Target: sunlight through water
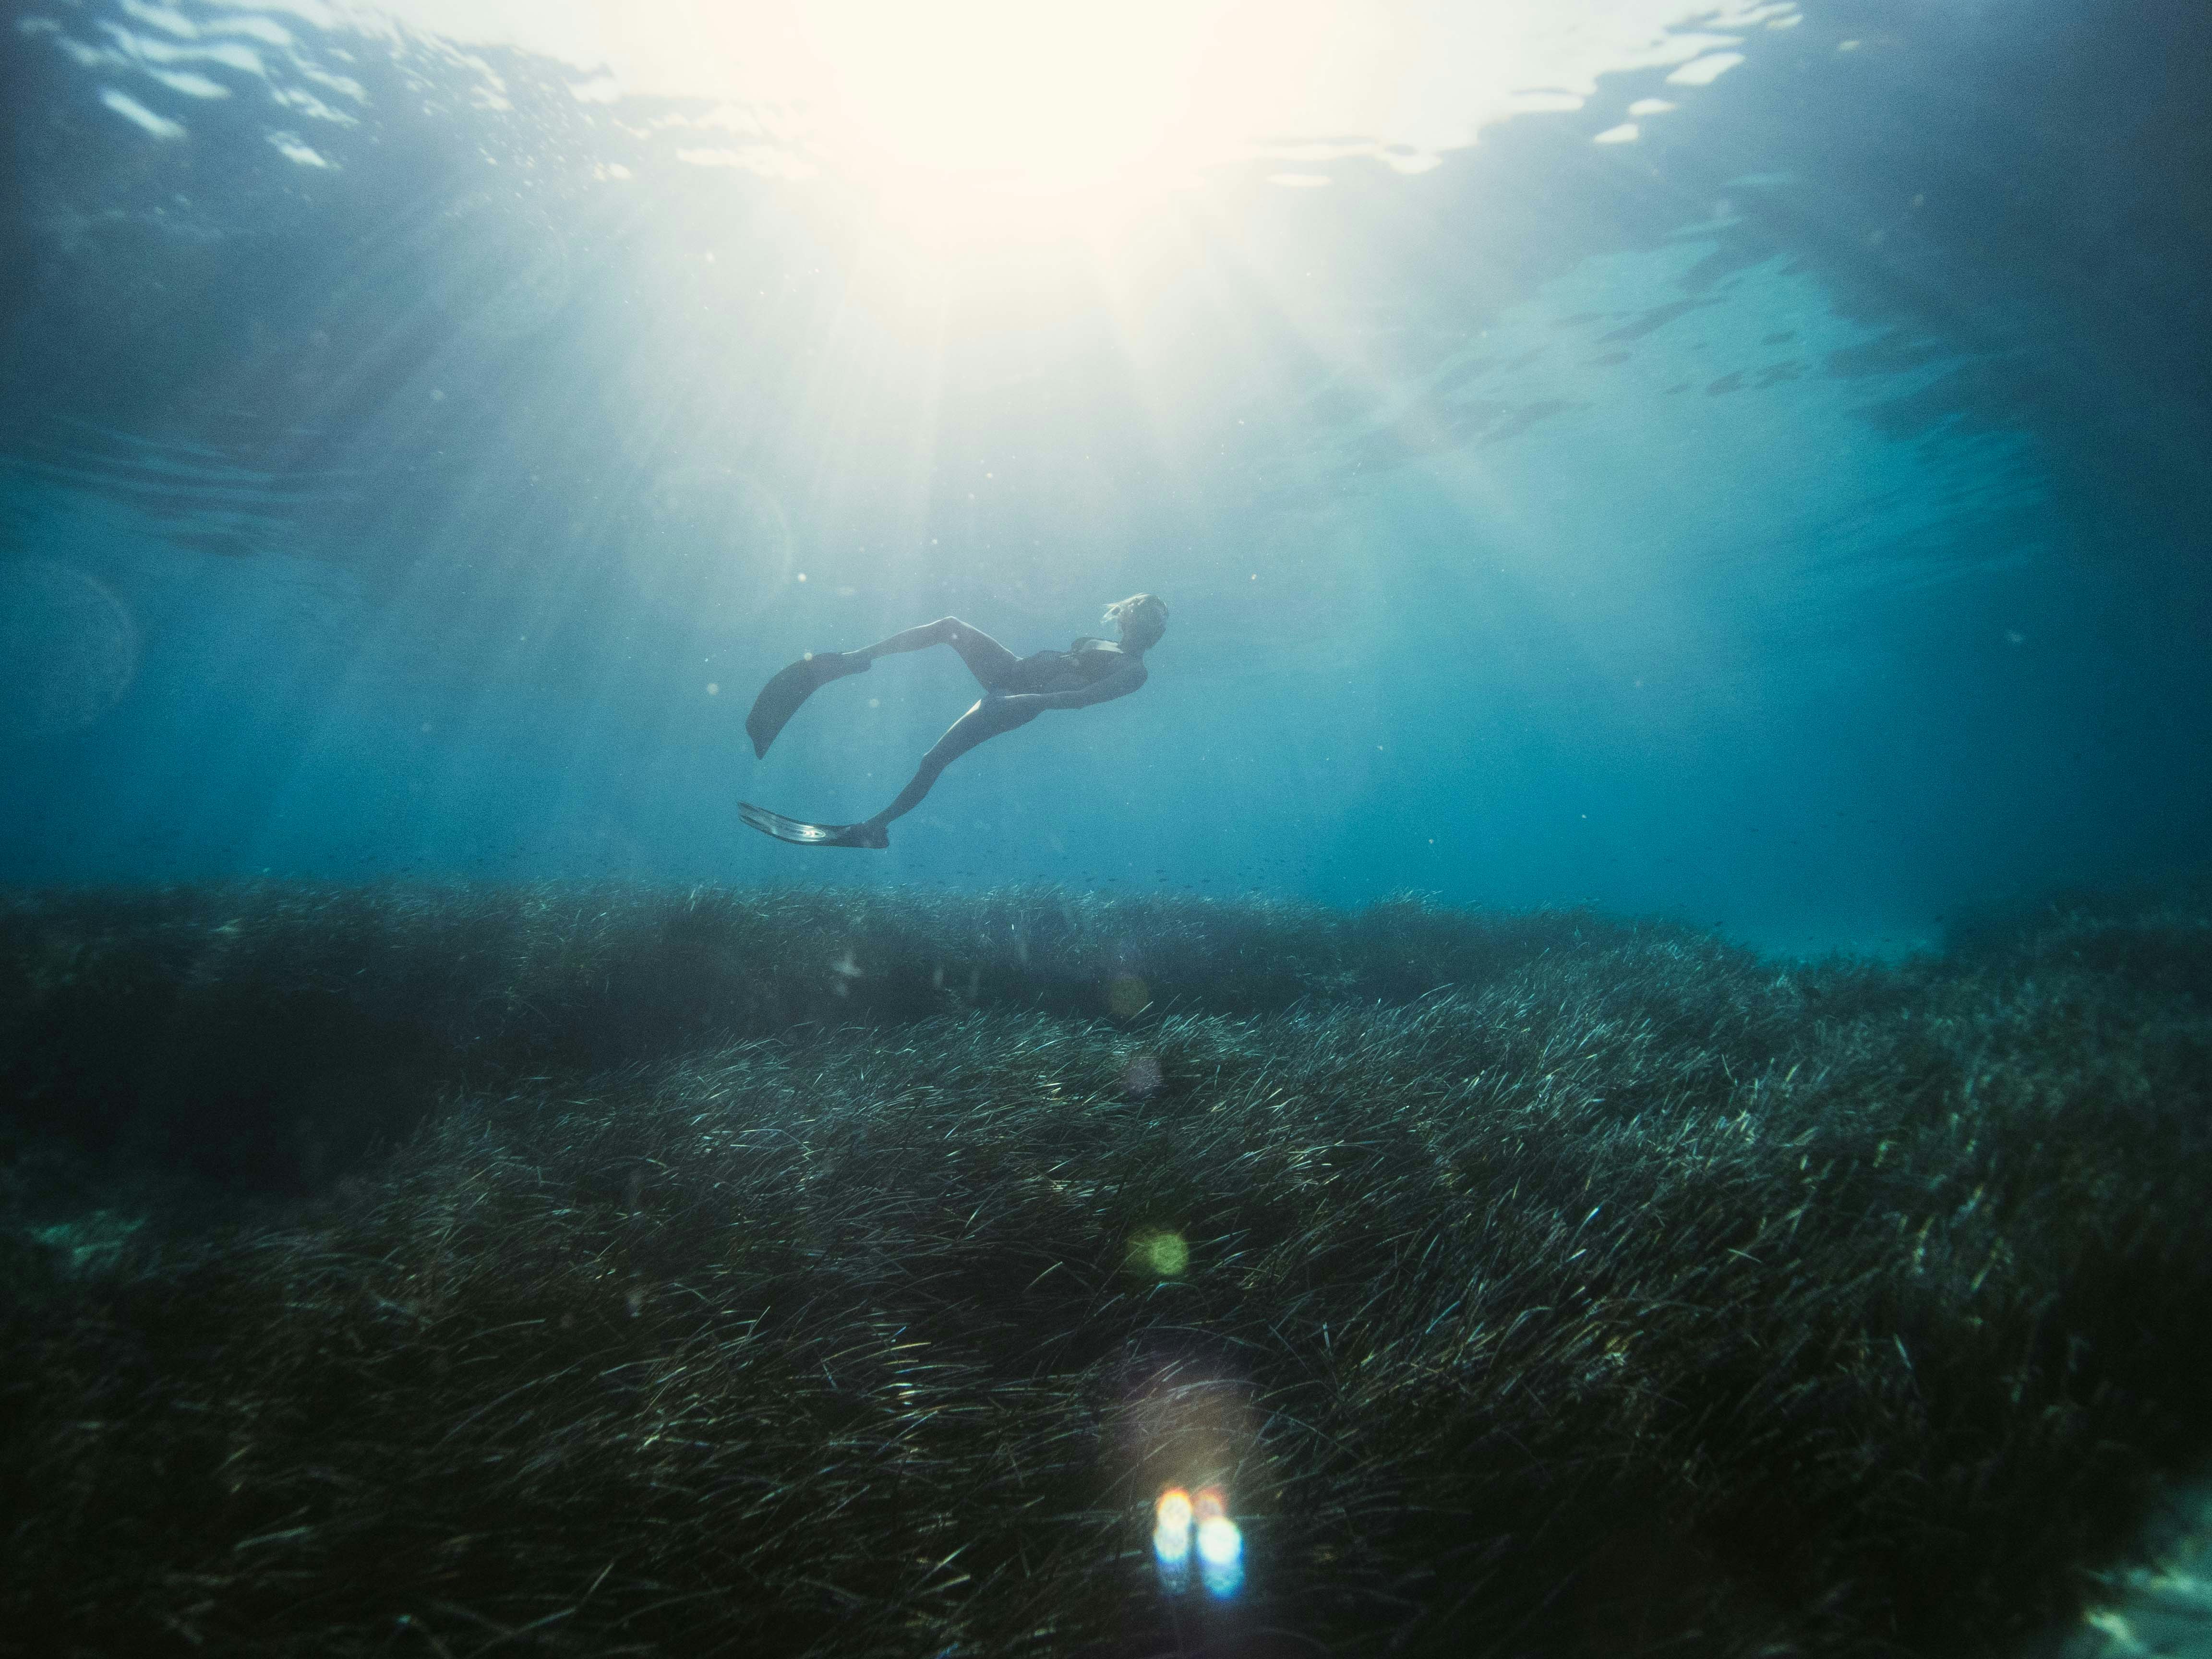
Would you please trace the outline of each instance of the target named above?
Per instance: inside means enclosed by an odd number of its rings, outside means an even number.
[[[759,0],[720,6],[684,0],[617,5],[605,0],[390,0],[360,18],[383,17],[457,41],[520,46],[576,65],[580,101],[617,103],[627,94],[715,100],[715,108],[689,118],[705,134],[686,159],[793,179],[825,171],[871,191],[886,218],[929,242],[1045,234],[1109,239],[1152,203],[1233,162],[1279,161],[1284,185],[1328,182],[1322,164],[1360,156],[1402,173],[1424,172],[1489,125],[1520,112],[1578,108],[1603,72],[1680,64],[1701,85],[1734,64],[1744,32],[1796,22],[1790,0],[1696,5],[1686,0],[1600,0],[1568,9],[1538,0],[1470,5],[1399,0],[1351,8],[1327,0],[1130,0],[1116,7],[1030,6],[1013,0],[948,0],[925,8],[882,0]]]
[[[600,1653],[1279,1659],[1395,1654],[1988,1653],[1994,1659],[2147,1659],[2212,1632],[2203,1316],[2212,1299],[2212,222],[2209,0],[2004,5],[1865,0],[27,0],[3,22],[12,137],[0,368],[0,1290],[14,1343],[0,1451],[13,1481],[0,1629],[50,1630],[55,1652]]]

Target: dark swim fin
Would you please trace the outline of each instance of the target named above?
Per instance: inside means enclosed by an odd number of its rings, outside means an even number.
[[[862,824],[824,825],[804,823],[746,803],[739,803],[738,812],[742,822],[778,840],[796,844],[881,849],[888,848],[887,831]]]
[[[780,732],[817,688],[832,680],[865,672],[872,665],[872,659],[861,654],[819,652],[790,665],[773,676],[760,692],[746,720],[746,729],[755,746],[757,757],[763,757]]]

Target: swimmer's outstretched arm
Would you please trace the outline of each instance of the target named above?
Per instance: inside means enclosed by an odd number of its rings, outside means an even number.
[[[1000,700],[1012,709],[1025,712],[1085,708],[1132,693],[1146,684],[1148,674],[1140,659],[1133,658],[1088,687],[1054,693],[1011,695]]]

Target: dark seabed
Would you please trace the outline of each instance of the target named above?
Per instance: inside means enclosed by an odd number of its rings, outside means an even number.
[[[2212,9],[2180,1],[1755,0],[1067,7],[272,0],[24,0],[0,33],[0,1654],[850,1654],[2212,1656]],[[824,684],[759,758],[745,715],[778,669],[953,615],[1024,654],[1112,630],[1101,608],[1145,591],[1171,609],[1138,696],[1042,715],[959,759],[879,851],[788,846],[741,824],[738,801],[836,825],[882,808],[978,688],[949,648]]]

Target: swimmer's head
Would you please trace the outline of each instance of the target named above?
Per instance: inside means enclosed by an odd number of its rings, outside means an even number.
[[[1164,635],[1169,615],[1168,607],[1158,596],[1149,593],[1139,593],[1106,607],[1104,620],[1119,627],[1124,648],[1139,653],[1150,648]]]

